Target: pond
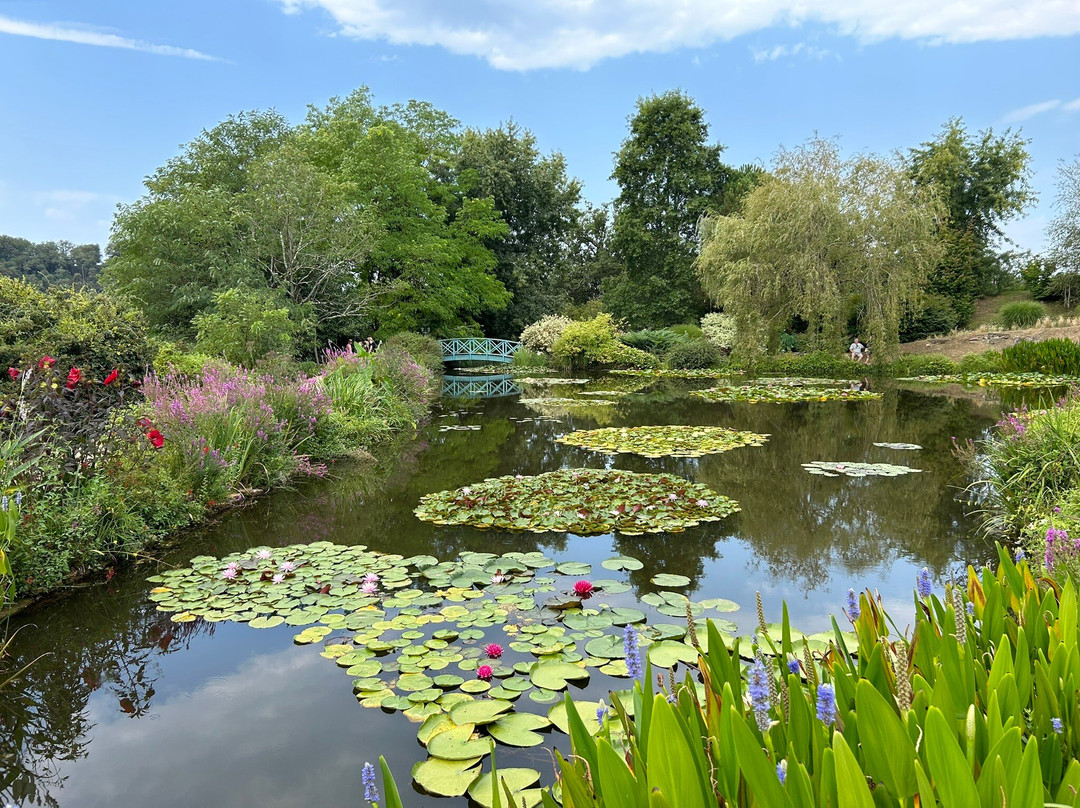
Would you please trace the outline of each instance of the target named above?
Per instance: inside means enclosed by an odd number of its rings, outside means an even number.
[[[712,616],[733,620],[732,633],[750,634],[756,625],[755,592],[761,592],[767,621],[778,621],[785,600],[795,625],[807,634],[828,630],[850,587],[875,590],[901,622],[910,612],[917,571],[928,566],[938,584],[964,564],[988,561],[994,548],[977,535],[964,490],[969,483],[951,452],[952,439],[977,438],[996,421],[1002,405],[992,392],[882,386],[881,400],[784,403],[706,400],[687,394],[712,382],[605,377],[583,384],[527,385],[520,399],[513,384],[458,386],[452,392],[487,393],[490,398],[445,398],[417,434],[402,437],[369,460],[337,465],[334,476],[271,495],[186,536],[154,563],[141,563],[19,616],[10,628],[24,627],[13,646],[17,664],[39,658],[0,707],[0,803],[74,806],[269,806],[362,805],[361,765],[385,755],[409,806],[464,807],[466,798],[436,798],[411,789],[410,768],[425,757],[416,726],[399,713],[359,706],[348,675],[314,645],[295,645],[290,624],[259,630],[238,622],[174,622],[151,602],[149,576],[202,555],[222,556],[254,547],[325,541],[407,556],[426,555],[450,561],[462,552],[540,552],[553,560],[592,564],[591,577],[624,580],[627,591],[608,599],[611,605],[640,606],[639,597],[664,588],[651,582],[658,573],[690,578],[683,591],[693,600],[729,598],[740,610]],[[529,475],[577,467],[677,474],[739,502],[739,513],[678,532],[637,535],[500,532],[423,522],[412,513],[423,495],[503,475]],[[717,425],[769,435],[765,444],[699,457],[609,455],[555,441],[576,429],[649,424]],[[568,737],[553,730],[544,745],[520,749],[498,747],[498,765],[538,768],[544,783],[552,782],[551,746],[568,749]],[[813,475],[803,465],[817,461],[890,463],[918,468],[920,472],[886,478]],[[586,688],[570,685],[571,694],[595,700],[628,683],[594,671]],[[640,560],[640,569],[611,572],[600,563],[620,554]],[[521,699],[515,709],[545,714],[550,706]],[[874,443],[915,443],[919,450],[888,448]],[[544,403],[551,396],[578,403]],[[503,639],[497,625],[486,632]]]

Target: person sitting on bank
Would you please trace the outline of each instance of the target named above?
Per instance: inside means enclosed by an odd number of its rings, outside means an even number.
[[[857,362],[861,362],[862,360],[865,347],[861,342],[858,336],[856,336],[852,344],[849,346],[848,353],[851,359]]]

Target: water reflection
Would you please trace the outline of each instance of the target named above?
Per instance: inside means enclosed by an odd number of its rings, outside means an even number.
[[[925,565],[940,573],[956,563],[989,559],[990,549],[974,535],[960,495],[967,482],[951,452],[951,438],[977,437],[996,420],[1000,407],[987,389],[947,393],[890,388],[880,402],[819,402],[789,405],[711,404],[684,394],[709,382],[658,382],[611,378],[597,380],[582,390],[553,388],[548,395],[567,396],[591,392],[621,393],[615,406],[574,407],[554,419],[506,397],[447,402],[429,425],[364,459],[336,465],[330,478],[274,495],[188,536],[161,557],[164,564],[184,564],[196,553],[220,555],[250,547],[328,540],[408,555],[426,553],[447,559],[466,549],[497,553],[534,550],[595,564],[616,552],[640,558],[645,566],[628,577],[636,595],[655,589],[649,579],[659,571],[687,575],[699,595],[730,597],[750,606],[755,588],[767,593],[770,616],[778,614],[780,597],[799,598],[799,619],[817,631],[848,586],[878,588],[889,603],[908,603],[913,568]],[[291,630],[255,631],[231,624],[173,623],[146,601],[148,564],[20,617],[33,625],[15,641],[15,666],[49,652],[0,703],[0,800],[29,805],[249,805],[356,802],[359,763],[389,752],[402,785],[419,754],[413,727],[400,717],[359,709],[340,673],[310,649],[290,646]],[[578,465],[679,473],[740,501],[743,511],[728,519],[670,535],[577,537],[567,534],[520,534],[437,526],[415,520],[412,511],[421,495],[508,473],[533,474]],[[696,459],[611,457],[558,443],[553,439],[574,429],[650,423],[716,424],[771,434],[767,445]],[[921,473],[898,478],[833,479],[806,475],[800,464],[813,460],[886,461],[921,468]],[[911,442],[925,447],[916,453],[872,447],[872,442]],[[410,804],[456,806],[464,803],[413,796]],[[505,765],[546,766],[539,758],[520,764],[508,752]],[[446,424],[480,426],[474,430],[439,431]],[[752,621],[752,608],[733,617]],[[610,576],[596,565],[593,577]]]

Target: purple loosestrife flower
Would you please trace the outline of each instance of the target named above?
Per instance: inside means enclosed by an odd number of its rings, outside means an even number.
[[[917,576],[917,590],[920,597],[925,598],[929,597],[932,593],[933,589],[931,577],[928,568],[924,567]]]
[[[1052,726],[1054,733],[1059,734],[1063,734],[1063,723],[1061,718],[1055,717],[1051,719]]]
[[[859,599],[854,590],[850,588],[847,595],[847,615],[849,619],[853,623],[859,619],[860,613]]]
[[[642,671],[642,666],[640,653],[638,647],[638,638],[635,630],[631,625],[627,625],[624,630],[624,653],[626,666],[629,677],[633,680],[641,679]]]
[[[364,798],[371,803],[378,802],[380,798],[379,792],[376,783],[376,778],[374,766],[369,762],[365,762],[362,771],[362,783],[364,787]]]
[[[835,721],[836,713],[836,709],[835,692],[832,684],[823,683],[818,687],[816,709],[818,719],[826,724],[831,724]]]
[[[764,733],[768,730],[770,723],[769,711],[770,707],[770,691],[768,679],[770,675],[760,658],[755,658],[754,662],[750,665],[747,683],[747,690],[759,729]]]

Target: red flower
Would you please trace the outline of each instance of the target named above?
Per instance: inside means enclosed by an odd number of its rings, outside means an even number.
[[[485,652],[489,658],[498,658],[502,656],[503,652],[501,645],[495,643],[491,643],[485,647]]]
[[[593,593],[594,585],[590,582],[586,580],[579,580],[574,585],[574,590],[577,595],[584,597],[588,597]]]
[[[67,377],[66,388],[69,389],[73,389],[80,380],[82,375],[79,368],[71,368]]]
[[[139,427],[146,429],[152,426],[152,423],[150,419],[146,417],[140,417],[136,422]]]
[[[20,370],[13,367],[8,367],[8,373],[9,377],[13,380],[18,379],[21,374]]]
[[[56,364],[56,360],[49,355],[45,355],[39,360],[38,365],[38,369],[44,369],[50,367]]]
[[[160,449],[164,443],[164,436],[158,429],[153,429],[146,433],[147,438],[155,448]]]
[[[489,681],[493,675],[493,670],[491,666],[484,664],[486,665],[480,665],[477,669],[477,678],[483,681]]]
[[[118,369],[113,369],[105,378],[103,382],[105,386],[114,382],[118,377]]]

